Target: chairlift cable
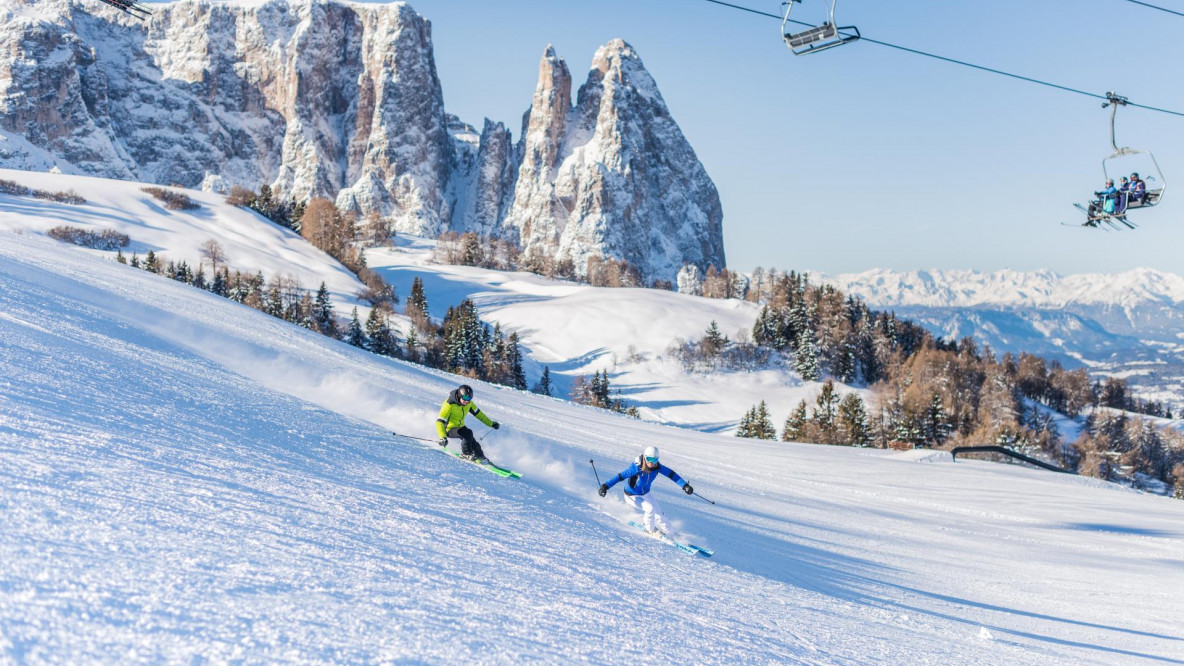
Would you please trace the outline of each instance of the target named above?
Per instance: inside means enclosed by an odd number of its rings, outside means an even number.
[[[1181,12],[1169,9],[1137,0],[1125,0],[1128,2],[1167,13],[1179,16],[1184,17],[1184,12]]]
[[[870,38],[863,36],[859,41],[875,44],[909,53],[1008,77],[1027,82],[1106,101],[1110,98],[1106,95],[1101,95],[1062,85],[968,62]],[[781,16],[718,0],[704,0],[707,2],[783,21]],[[1152,111],[1184,117],[1184,113],[1167,109],[1140,104],[1128,101],[1126,105]],[[789,19],[788,22],[808,27],[816,27],[808,23]],[[1135,0],[1125,0],[1157,9],[1163,9]]]

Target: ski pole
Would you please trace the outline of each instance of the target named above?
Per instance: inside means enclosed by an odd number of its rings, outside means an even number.
[[[697,491],[693,493],[693,494],[701,499],[708,502],[713,505],[717,504],[716,503],[700,495]]]
[[[603,485],[600,481],[599,476],[598,478],[598,473],[595,467],[594,460],[590,459],[589,461],[592,466],[594,473],[595,474],[598,486]]]
[[[408,435],[392,431],[391,434],[397,436],[404,437],[425,442],[432,443],[436,443],[436,440],[430,440],[425,438]]]

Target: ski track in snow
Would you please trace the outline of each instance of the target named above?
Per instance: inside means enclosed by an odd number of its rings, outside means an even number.
[[[476,381],[477,403],[507,426],[484,439],[491,458],[526,475],[506,481],[389,432],[430,438],[437,408],[456,377],[368,354],[178,283],[37,236],[0,232],[0,663],[230,662],[495,663],[532,662],[831,664],[1044,664],[1183,663],[1184,503],[1084,479],[985,462],[918,462],[887,452],[740,440],[668,428]],[[614,493],[600,500],[588,459],[594,458],[602,480],[625,467],[641,446],[652,443],[715,507],[658,478],[655,495],[684,536],[717,552],[707,561],[646,538],[622,523],[631,515]]]

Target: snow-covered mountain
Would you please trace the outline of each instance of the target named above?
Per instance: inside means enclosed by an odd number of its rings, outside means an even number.
[[[105,200],[64,211],[60,205],[4,197],[5,223],[0,231],[0,663],[564,663],[589,660],[643,663],[913,664],[1071,664],[1170,663],[1184,659],[1180,586],[1183,503],[1084,478],[949,457],[743,440],[661,426],[475,381],[480,406],[506,425],[484,442],[491,457],[524,473],[522,480],[502,480],[391,431],[424,436],[456,377],[369,354],[188,286],[111,261],[110,255],[53,242],[33,228],[56,209],[64,217],[138,215],[151,241],[167,241],[166,227],[197,239],[224,225],[232,256],[267,262],[268,222],[227,217],[212,204],[205,213],[153,211],[117,183]],[[589,459],[605,477],[650,444],[712,504],[685,495],[661,478],[653,491],[680,533],[717,551],[708,561],[646,538],[622,523],[632,515],[616,492],[601,500]],[[573,347],[595,344],[596,326],[566,328]],[[655,385],[655,401],[684,399]],[[300,239],[284,234],[268,242],[294,246]]]
[[[0,0],[0,166],[43,170],[48,163],[66,172],[194,187],[269,184],[287,197],[328,196],[365,219],[377,215],[397,231],[432,236],[448,229],[501,233],[549,255],[572,259],[580,273],[591,255],[627,260],[639,267],[645,279],[672,279],[684,264],[723,266],[722,210],[713,184],[674,121],[633,47],[617,39],[600,48],[575,106],[571,104],[570,73],[549,47],[543,59],[545,69],[553,62],[554,80],[541,71],[539,86],[516,148],[504,124],[487,121],[480,133],[446,114],[433,54],[430,23],[405,3],[376,4],[294,0],[239,2],[192,0],[156,5],[151,19],[143,23],[98,2],[65,0]]]
[[[1068,367],[1084,366],[1097,375],[1124,376],[1144,396],[1179,404],[1184,391],[1184,277],[1144,268],[1117,274],[1083,274],[1064,276],[1048,271],[1023,272],[1008,270],[986,273],[974,271],[922,271],[900,272],[879,269],[819,278],[879,308],[891,309],[930,328],[933,332],[955,340],[968,336],[988,343],[997,351],[1024,351],[1059,360]]]
[[[893,271],[882,269],[833,276],[821,275],[823,279],[880,306],[974,307],[978,306],[1059,308],[1089,306],[1135,308],[1151,304],[1158,304],[1184,308],[1184,277],[1141,267],[1121,274],[1080,274],[1063,276],[1048,270],[1027,272],[1008,270],[990,272],[946,270],[916,271]]]

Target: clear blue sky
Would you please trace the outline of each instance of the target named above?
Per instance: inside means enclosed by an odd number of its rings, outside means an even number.
[[[1060,225],[1081,218],[1071,205],[1102,185],[1101,159],[1110,154],[1108,116],[1099,101],[864,43],[806,57],[793,57],[780,42],[778,21],[695,0],[598,0],[589,2],[530,0],[417,0],[410,4],[432,22],[436,61],[448,110],[479,127],[484,116],[507,123],[516,136],[536,82],[538,60],[550,42],[573,70],[574,88],[582,83],[596,47],[617,36],[633,44],[655,78],[671,110],[721,192],[728,264],[745,271],[757,266],[845,273],[873,268],[1052,269],[1062,273],[1111,272],[1142,266],[1184,273],[1184,119],[1127,107],[1119,112],[1118,144],[1153,150],[1170,185],[1163,205],[1133,217],[1143,228],[1125,233],[1090,232]],[[1138,103],[1184,111],[1184,93],[1175,71],[1184,58],[1184,19],[1119,0],[1066,0],[977,2],[844,0],[837,6],[840,25],[857,25],[865,36],[1101,94],[1112,89]],[[824,16],[824,0],[806,0],[793,14],[807,21]],[[738,4],[777,14],[777,3],[736,0]],[[1183,0],[1159,0],[1162,6],[1184,11]]]

